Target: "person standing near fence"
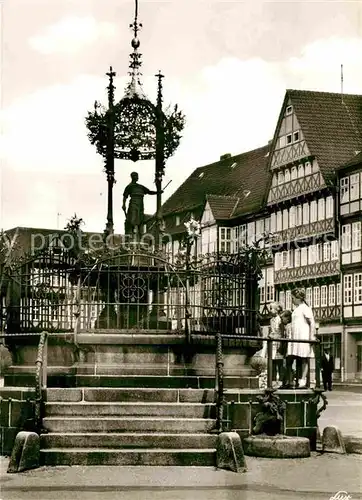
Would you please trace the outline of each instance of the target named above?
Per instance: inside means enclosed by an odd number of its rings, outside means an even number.
[[[291,327],[292,337],[293,340],[308,340],[312,341],[316,339],[316,331],[313,311],[305,301],[305,293],[303,289],[296,288],[292,292],[292,301],[295,306],[295,308],[292,313],[292,323]],[[307,384],[308,362],[310,358],[314,357],[314,351],[311,344],[305,342],[303,343],[297,342],[299,343],[290,342],[288,345],[288,349],[287,354],[296,358],[297,364],[297,376],[296,387],[305,388]]]
[[[272,303],[270,309],[271,314],[272,316],[270,322],[269,337],[275,339],[280,339],[282,336],[282,324],[280,315],[282,312],[282,306],[278,303]],[[273,342],[272,351],[273,380],[277,383],[282,382],[283,368],[283,356],[280,352],[280,348],[281,346],[280,342]]]
[[[327,345],[324,349],[323,355],[321,359],[321,366],[322,378],[325,392],[326,390],[332,391],[332,374],[334,370],[334,360],[331,354],[330,349]]]

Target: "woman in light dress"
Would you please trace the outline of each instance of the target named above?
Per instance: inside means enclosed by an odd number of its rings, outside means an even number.
[[[295,308],[292,313],[292,321],[291,325],[292,339],[299,340],[315,340],[316,333],[314,316],[312,310],[305,301],[305,293],[303,289],[294,289],[292,292],[292,301],[295,306]],[[307,381],[308,363],[308,359],[314,357],[314,353],[311,344],[307,343],[297,343],[289,342],[288,347],[287,356],[297,360],[297,378],[296,387],[302,388],[306,387]]]

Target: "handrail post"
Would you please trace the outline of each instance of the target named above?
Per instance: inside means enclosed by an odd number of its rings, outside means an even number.
[[[315,384],[316,388],[320,388],[320,367],[321,349],[321,345],[319,340],[318,338],[318,342],[314,344],[315,354]]]
[[[273,375],[272,351],[273,347],[273,340],[269,338],[267,340],[267,387],[270,388],[272,387]]]
[[[42,372],[42,381],[41,379],[42,385],[42,389],[46,389],[47,387],[47,378],[48,358],[48,334],[49,333],[45,332],[44,347],[43,353]]]
[[[223,366],[222,341],[222,336],[220,330],[216,334],[216,369],[217,381],[216,379],[217,387],[217,391],[216,412],[217,410],[216,419],[216,429],[220,434],[223,430],[223,406],[224,402],[223,371]]]

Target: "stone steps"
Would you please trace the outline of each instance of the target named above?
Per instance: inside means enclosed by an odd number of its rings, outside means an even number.
[[[170,448],[158,449],[119,449],[99,448],[95,449],[87,448],[59,448],[61,449],[54,448],[50,449],[41,449],[40,453],[41,463],[49,466],[54,465],[81,465],[86,466],[90,465],[123,466],[138,466],[142,465],[151,466],[215,466],[215,452],[214,448],[208,449],[174,449]]]
[[[87,433],[76,433],[64,432],[62,433],[50,433],[41,435],[41,445],[42,449],[76,448],[102,448],[123,449],[127,448],[140,449],[148,449],[157,448],[166,449],[170,448],[177,449],[216,449],[216,444],[217,436],[212,434],[194,433],[168,433],[164,432],[142,433],[109,433],[105,432]]]
[[[145,402],[131,403],[122,403],[116,402],[110,403],[92,402],[81,402],[77,403],[46,403],[45,408],[45,412],[48,417],[57,416],[79,416],[86,415],[90,417],[97,416],[143,416],[147,417],[156,416],[161,416],[185,418],[215,418],[215,406],[211,404],[189,403],[166,403],[162,402],[152,403]]]
[[[173,433],[199,433],[211,432],[215,427],[215,420],[206,418],[177,418],[157,417],[153,416],[151,419],[146,417],[120,417],[102,416],[102,418],[85,416],[79,417],[60,416],[43,418],[43,428],[49,432],[149,432],[159,432],[163,431]]]
[[[213,376],[180,375],[119,375],[87,375],[83,374],[79,375],[66,373],[63,370],[56,374],[50,370],[47,380],[48,387],[122,387],[167,388],[213,388],[215,384],[215,380]],[[4,385],[9,386],[34,387],[35,383],[35,375],[34,371],[28,372],[23,371],[18,373],[7,373],[4,377]],[[258,387],[258,378],[250,376],[226,376],[224,379],[224,388],[252,389]]]

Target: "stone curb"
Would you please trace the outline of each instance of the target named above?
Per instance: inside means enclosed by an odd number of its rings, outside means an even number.
[[[310,457],[310,442],[308,438],[302,437],[281,435],[277,436],[255,435],[243,439],[244,453],[248,456],[271,458],[305,458]]]
[[[343,436],[343,438],[347,454],[362,454],[362,438],[360,438],[352,436]]]

